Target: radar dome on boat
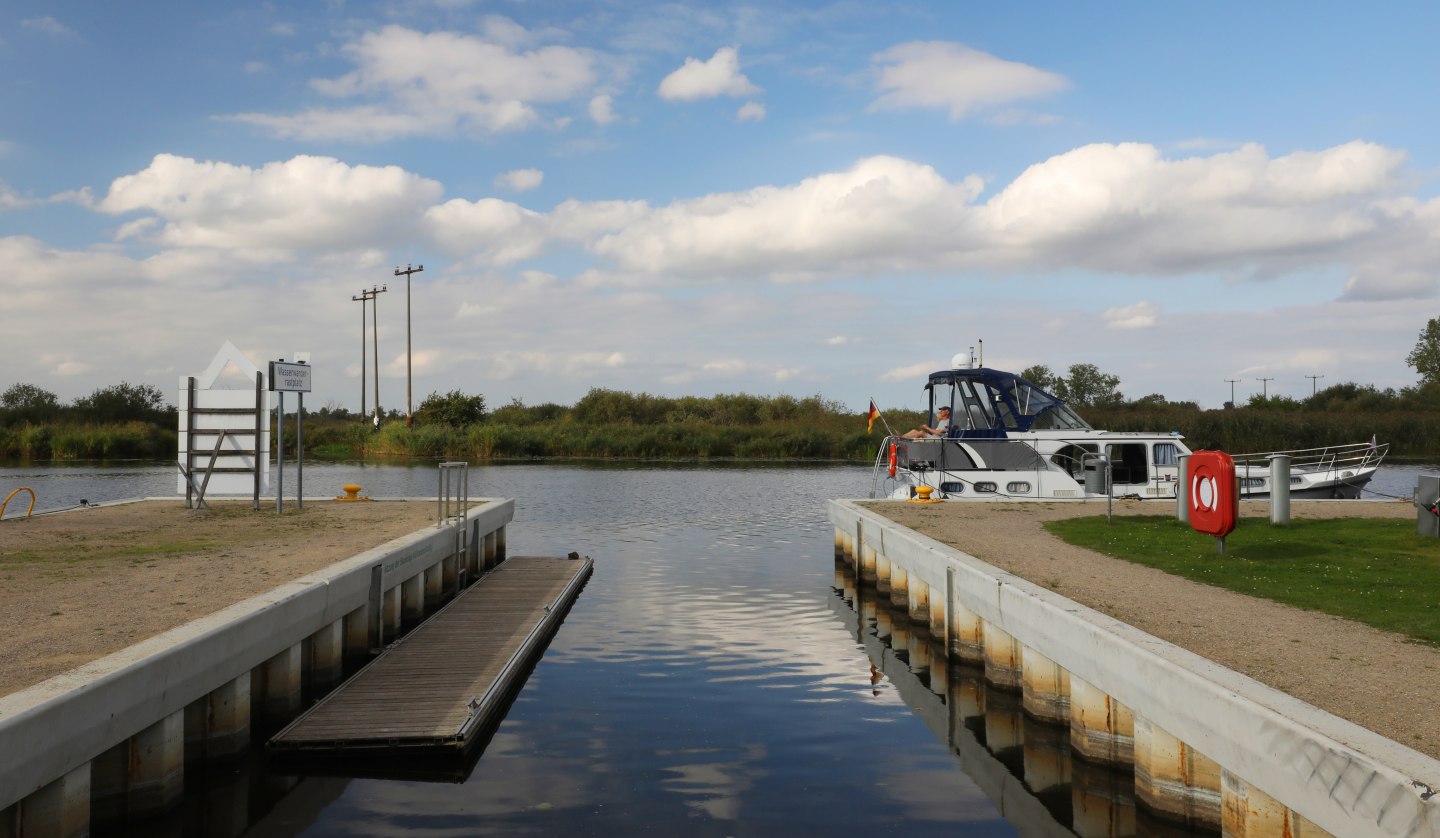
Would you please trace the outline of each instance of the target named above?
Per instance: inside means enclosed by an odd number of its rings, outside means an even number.
[[[964,352],[953,355],[951,369],[965,369],[970,367],[972,358],[971,354],[967,352]]]

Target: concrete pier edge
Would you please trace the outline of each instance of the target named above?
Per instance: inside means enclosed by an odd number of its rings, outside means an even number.
[[[851,500],[830,500],[826,506],[831,523],[855,549],[874,548],[879,560],[904,568],[908,576],[943,592],[951,572],[955,602],[1034,650],[1217,762],[1225,772],[1245,781],[1333,835],[1440,836],[1440,794],[1424,800],[1426,786],[1440,789],[1440,762],[1407,747],[1055,593],[887,519]]]
[[[299,578],[0,699],[0,812],[88,763],[92,759],[176,713],[369,603],[374,570],[379,569],[381,591],[388,591],[454,555],[454,528],[431,525]],[[514,518],[514,500],[474,498],[468,516],[472,542],[500,533]],[[373,501],[416,500],[433,502],[435,498],[398,498]],[[168,497],[124,501],[156,500],[175,501]]]

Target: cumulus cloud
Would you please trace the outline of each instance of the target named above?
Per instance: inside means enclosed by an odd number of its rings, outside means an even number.
[[[107,214],[146,213],[160,221],[151,235],[162,246],[191,248],[250,249],[276,255],[301,250],[363,249],[402,237],[441,195],[441,185],[396,167],[351,166],[329,157],[297,156],[287,161],[267,163],[260,168],[160,154],[142,171],[116,179],[96,208]],[[127,233],[147,233],[149,225],[130,224]]]
[[[1146,301],[1141,301],[1129,306],[1119,307],[1113,307],[1106,310],[1103,315],[1109,328],[1116,329],[1140,329],[1155,326],[1160,310],[1160,305]]]
[[[847,171],[816,176],[789,187],[761,187],[737,193],[718,194],[682,201],[650,212],[618,232],[604,236],[592,246],[597,253],[613,258],[623,269],[651,273],[717,273],[750,271],[756,267],[771,274],[789,271],[805,273],[841,265],[849,269],[912,267],[930,261],[963,222],[964,209],[982,190],[982,181],[974,177],[950,184],[932,168],[888,156],[864,159]]]
[[[745,104],[738,109],[736,116],[737,121],[763,121],[767,115],[766,107],[761,103],[752,101]]]
[[[592,98],[588,106],[588,114],[593,121],[600,125],[606,125],[612,123],[618,119],[613,109],[613,96],[603,93]]]
[[[431,238],[452,257],[502,265],[539,256],[553,243],[586,244],[602,233],[627,227],[648,212],[644,202],[606,201],[593,202],[565,201],[549,213],[541,213],[504,200],[486,198],[473,201],[455,199],[425,211],[423,226]]]
[[[871,106],[877,109],[912,108],[936,108],[948,111],[952,119],[961,119],[980,109],[1048,95],[1068,88],[1071,84],[1061,75],[1005,59],[955,43],[938,41],[918,41],[898,45],[874,56],[878,77],[877,86],[881,93]]]
[[[590,50],[554,45],[519,51],[518,25],[502,26],[491,23],[484,38],[453,32],[424,33],[396,25],[363,34],[341,51],[357,68],[341,77],[311,81],[313,89],[329,98],[370,100],[350,107],[310,109],[297,114],[239,113],[228,118],[263,127],[279,136],[299,139],[380,141],[406,137],[460,134],[484,135],[530,127],[540,121],[536,105],[569,101],[587,95],[597,82],[599,57]]]
[[[733,97],[749,96],[761,92],[740,70],[738,51],[733,47],[722,47],[707,62],[689,56],[682,66],[664,78],[658,87],[658,96],[670,101],[690,101],[724,96]]]
[[[494,181],[496,188],[501,188],[516,192],[526,191],[539,187],[543,181],[544,175],[541,170],[533,168],[526,168],[507,172],[497,176]]]

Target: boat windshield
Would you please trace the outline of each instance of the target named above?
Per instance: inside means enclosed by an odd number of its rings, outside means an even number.
[[[959,433],[967,431],[1021,431],[1055,429],[1090,429],[1089,425],[1059,399],[1019,376],[987,368],[939,371],[930,376],[931,401],[934,408],[944,405],[953,406],[953,424]]]

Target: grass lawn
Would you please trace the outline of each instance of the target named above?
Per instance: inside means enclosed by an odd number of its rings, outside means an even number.
[[[1207,584],[1345,618],[1440,646],[1440,539],[1420,538],[1411,519],[1377,519],[1297,520],[1286,526],[1271,526],[1267,518],[1244,518],[1226,539],[1224,555],[1217,553],[1215,540],[1172,518],[1117,516],[1110,526],[1103,516],[1047,522],[1046,529],[1069,543]]]

